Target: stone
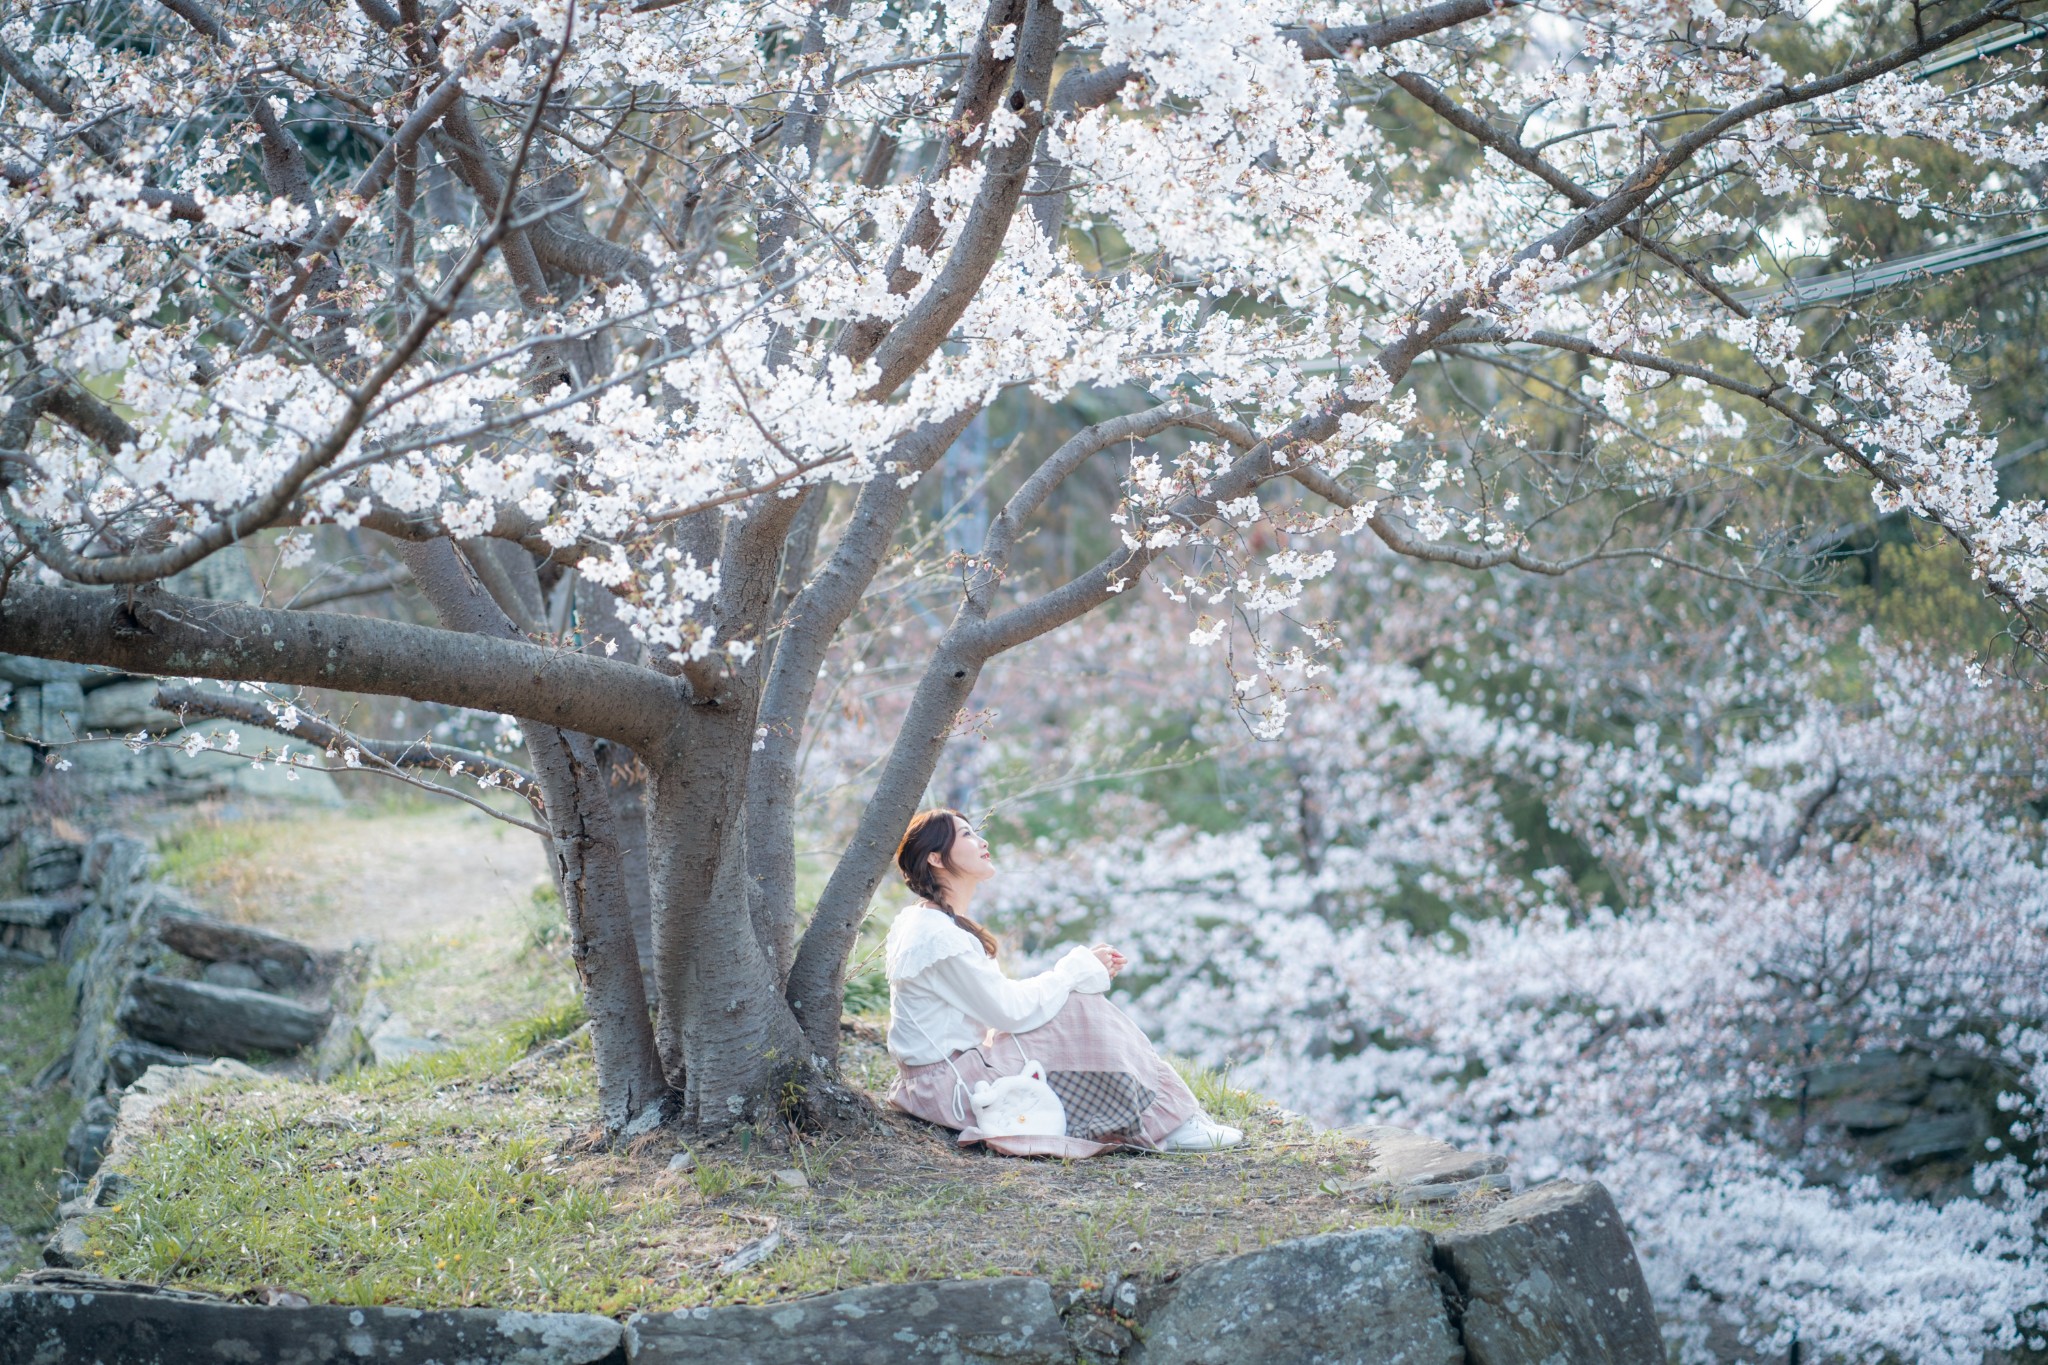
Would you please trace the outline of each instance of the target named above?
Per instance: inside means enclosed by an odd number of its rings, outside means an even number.
[[[28,737],[46,746],[65,745],[82,738],[85,733],[84,717],[85,695],[77,681],[61,680],[48,682],[40,687],[39,729]]]
[[[86,1228],[82,1220],[73,1219],[61,1222],[44,1245],[41,1254],[43,1264],[48,1267],[82,1269],[90,1258],[86,1243]],[[8,1318],[5,1286],[0,1286],[0,1344],[7,1340]],[[50,1357],[58,1361],[74,1358],[61,1355]]]
[[[368,1045],[375,1064],[386,1065],[446,1050],[447,1043],[415,1033],[412,1023],[402,1015],[388,1014],[368,1036]]]
[[[93,898],[72,923],[61,946],[76,1001],[76,1026],[68,1063],[69,1084],[76,1095],[99,1093],[107,1078],[108,1056],[124,1035],[116,1017],[129,979],[152,949],[149,944],[147,883],[125,882],[112,894],[95,887]],[[96,838],[88,844],[84,868],[87,884],[92,886],[97,853],[110,846]]]
[[[75,899],[33,898],[0,901],[0,948],[39,961],[49,961],[59,955],[63,933],[80,909],[80,902]]]
[[[779,1231],[771,1231],[766,1235],[743,1246],[722,1261],[718,1267],[718,1273],[725,1275],[737,1274],[765,1262],[775,1255],[785,1244],[785,1239]]]
[[[266,983],[254,968],[242,962],[209,962],[201,972],[201,979],[209,984],[247,990],[262,990]]]
[[[114,1125],[117,1112],[115,1106],[102,1096],[95,1095],[87,1101],[68,1134],[63,1158],[66,1169],[82,1179],[91,1177],[98,1169]]]
[[[1107,1365],[1120,1361],[1136,1340],[1130,1329],[1108,1317],[1083,1312],[1070,1314],[1065,1321],[1075,1353],[1091,1365]]]
[[[116,1361],[129,1365],[226,1365],[230,1362],[262,1362],[266,1365],[354,1365],[365,1360],[394,1365],[624,1365],[623,1330],[615,1321],[594,1315],[483,1310],[424,1310],[335,1306],[276,1308],[202,1301],[163,1295],[0,1286],[0,1357],[8,1361]],[[22,1346],[19,1356],[6,1351],[14,1342]]]
[[[1392,1188],[1391,1195],[1394,1206],[1404,1208],[1451,1203],[1473,1196],[1490,1193],[1508,1193],[1511,1189],[1510,1178],[1504,1174],[1485,1174],[1470,1180],[1448,1183],[1420,1183]]]
[[[278,935],[191,912],[178,902],[167,898],[155,929],[159,941],[177,953],[203,963],[238,963],[250,968],[266,986],[279,987],[302,984],[312,978],[316,970],[315,954],[307,946]]]
[[[161,732],[179,725],[176,716],[155,706],[154,699],[159,685],[155,680],[137,679],[115,683],[95,689],[85,694],[83,716],[87,729],[128,733],[143,729]]]
[[[1470,1365],[1662,1365],[1666,1355],[1644,1276],[1619,1212],[1602,1185],[1551,1182],[1505,1202],[1465,1227],[1437,1236],[1435,1259],[1455,1284],[1462,1304],[1462,1336]]]
[[[17,686],[35,686],[54,681],[69,681],[83,685],[105,679],[107,675],[101,671],[87,666],[9,654],[0,654],[0,678]]]
[[[628,1139],[640,1136],[654,1131],[661,1126],[664,1101],[657,1099],[646,1106],[628,1122],[623,1131],[623,1136]]]
[[[122,898],[146,873],[153,859],[151,848],[139,838],[112,833],[99,833],[88,841],[80,871],[82,884],[99,893],[99,898],[110,906]]]
[[[203,1064],[209,1059],[129,1038],[122,1038],[109,1049],[106,1060],[107,1073],[115,1086],[124,1088],[132,1084],[152,1066],[183,1067]]]
[[[779,1189],[797,1192],[807,1192],[811,1185],[806,1175],[802,1170],[794,1168],[774,1170],[772,1178]]]
[[[368,1032],[358,1027],[375,961],[375,946],[372,940],[358,939],[334,958],[334,966],[328,981],[328,1002],[334,1014],[323,1037],[312,1049],[311,1062],[315,1078],[323,1083],[374,1058],[368,1044]],[[268,975],[264,960],[256,964],[259,975]]]
[[[133,977],[116,1015],[121,1025],[137,1038],[187,1052],[241,1058],[292,1053],[322,1036],[332,1011],[312,1008],[280,996],[143,973]]]
[[[1465,1151],[1414,1131],[1386,1125],[1368,1125],[1343,1129],[1343,1135],[1366,1142],[1373,1151],[1372,1177],[1399,1185],[1464,1182],[1485,1175],[1505,1173],[1508,1159],[1493,1153]]]
[[[135,1188],[133,1180],[120,1172],[102,1171],[90,1183],[85,1197],[90,1208],[110,1208],[120,1203],[133,1193]]]
[[[78,885],[84,849],[78,844],[41,830],[31,829],[23,834],[24,857],[20,879],[22,889],[32,897],[43,897]]]
[[[696,1160],[692,1152],[686,1149],[674,1154],[670,1159],[666,1168],[669,1173],[679,1175],[688,1173],[694,1170],[696,1165]]]
[[[11,693],[5,719],[7,732],[24,744],[40,742],[42,727],[41,690],[39,685],[22,686],[18,684]]]
[[[1457,1365],[1463,1358],[1438,1286],[1427,1236],[1413,1227],[1382,1227],[1306,1238],[1195,1267],[1166,1289],[1163,1303],[1144,1305],[1139,1344],[1127,1359],[1135,1365]]]
[[[1842,1102],[1831,1107],[1827,1115],[1835,1122],[1853,1132],[1867,1133],[1899,1126],[1910,1120],[1915,1114],[1910,1105],[1874,1100],[1854,1100]]]
[[[755,1307],[700,1308],[634,1316],[626,1325],[627,1350],[634,1365],[696,1365],[717,1359],[767,1365],[1070,1365],[1076,1356],[1045,1281],[1008,1277],[872,1286]]]
[[[242,1062],[224,1057],[196,1066],[152,1066],[123,1092],[120,1098],[120,1115],[116,1125],[117,1138],[122,1129],[139,1126],[156,1107],[180,1095],[219,1082],[243,1083],[261,1079],[263,1074]]]
[[[1978,1116],[1971,1113],[1929,1115],[1918,1118],[1886,1131],[1872,1141],[1879,1159],[1896,1171],[1906,1171],[1934,1161],[1970,1156],[1979,1150],[1986,1133]]]

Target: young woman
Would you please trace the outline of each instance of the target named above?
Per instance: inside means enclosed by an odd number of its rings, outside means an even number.
[[[889,1099],[901,1110],[960,1132],[961,1143],[979,1142],[1019,1155],[1092,1156],[1121,1146],[1174,1152],[1213,1151],[1242,1144],[1243,1132],[1211,1121],[1183,1082],[1130,1018],[1103,996],[1126,959],[1108,945],[1072,949],[1049,971],[1022,981],[1008,977],[996,963],[997,946],[990,933],[965,915],[979,887],[996,873],[986,843],[959,812],[935,808],[915,816],[897,851],[899,871],[921,902],[900,912],[885,944],[891,1004],[888,1046],[900,1069]],[[998,1137],[977,1130],[967,1096],[978,1083],[1019,1073],[1026,1057],[1041,1062],[1067,1113],[1067,1137]]]

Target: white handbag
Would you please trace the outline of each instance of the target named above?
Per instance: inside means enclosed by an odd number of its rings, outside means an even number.
[[[988,1136],[1066,1136],[1067,1126],[1063,1102],[1047,1081],[1043,1064],[1026,1057],[1018,1074],[980,1082],[970,1090],[950,1054],[945,1059],[957,1078],[952,1098],[953,1116],[965,1126],[966,1113],[961,1104],[963,1094],[974,1116],[974,1126]],[[905,1017],[930,1046],[938,1046],[919,1024]]]
[[[1067,1127],[1063,1103],[1046,1080],[1043,1064],[1027,1058],[1019,1074],[977,1084],[968,1096],[979,1130],[993,1136],[1065,1136]]]

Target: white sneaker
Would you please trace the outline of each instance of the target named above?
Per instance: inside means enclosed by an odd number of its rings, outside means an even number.
[[[1206,1152],[1219,1151],[1244,1145],[1245,1135],[1241,1129],[1217,1123],[1199,1111],[1164,1139],[1162,1151],[1171,1152]]]

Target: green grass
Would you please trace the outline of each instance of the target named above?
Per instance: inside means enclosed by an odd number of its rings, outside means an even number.
[[[667,1171],[678,1138],[671,1132],[606,1151],[593,1146],[594,1077],[588,1041],[508,1075],[531,1044],[572,1027],[566,1009],[512,1028],[490,1043],[357,1073],[325,1087],[280,1078],[176,1099],[158,1111],[122,1166],[134,1185],[93,1226],[87,1247],[95,1268],[112,1276],[241,1293],[266,1285],[294,1289],[319,1302],[625,1312],[782,1298],[863,1283],[1026,1273],[1065,1283],[1130,1274],[1161,1278],[1194,1262],[1304,1235],[1395,1222],[1440,1223],[1342,1189],[1370,1160],[1357,1142],[1288,1120],[1217,1072],[1182,1065],[1210,1113],[1248,1129],[1249,1147],[1202,1157],[1117,1156],[1081,1162],[1019,1161],[959,1149],[949,1135],[884,1110],[880,1132],[824,1141],[751,1128],[694,1147],[697,1165],[686,1177]],[[865,1020],[843,1057],[849,1078],[882,1080],[886,1057]],[[757,1267],[728,1276],[719,1264],[772,1229],[785,1236],[784,1249]],[[789,1189],[774,1173],[802,1169],[809,1188]]]
[[[269,852],[281,822],[253,820],[213,820],[186,822],[157,840],[161,876],[172,883],[189,889],[201,884],[222,866],[260,861]]]
[[[21,1240],[15,1259],[0,1255],[0,1277],[11,1273],[10,1259],[29,1260],[35,1254],[36,1239],[53,1225],[64,1142],[81,1105],[62,1087],[38,1095],[29,1089],[36,1076],[69,1046],[72,1030],[72,995],[63,966],[55,963],[33,968],[0,965],[0,1072],[0,1226],[12,1228]]]
[[[643,1243],[669,1220],[659,1201],[620,1206],[600,1180],[562,1160],[553,1119],[565,1105],[586,1101],[587,1066],[550,1073],[524,1089],[517,1104],[475,1103],[475,1083],[500,1072],[522,1050],[509,1041],[369,1071],[327,1088],[276,1081],[249,1093],[204,1093],[169,1105],[156,1135],[123,1167],[135,1189],[95,1224],[88,1251],[98,1269],[115,1276],[229,1288],[282,1283],[327,1302],[477,1304],[617,1313],[646,1303],[663,1268],[645,1254]]]
[[[1209,1116],[1219,1122],[1241,1127],[1269,1106],[1269,1102],[1253,1092],[1231,1085],[1229,1068],[1218,1070],[1181,1057],[1168,1057],[1169,1062],[1174,1066]]]
[[[506,1044],[522,1052],[569,1035],[587,1021],[588,1016],[581,997],[575,996],[547,1012],[514,1022],[503,1035]]]

